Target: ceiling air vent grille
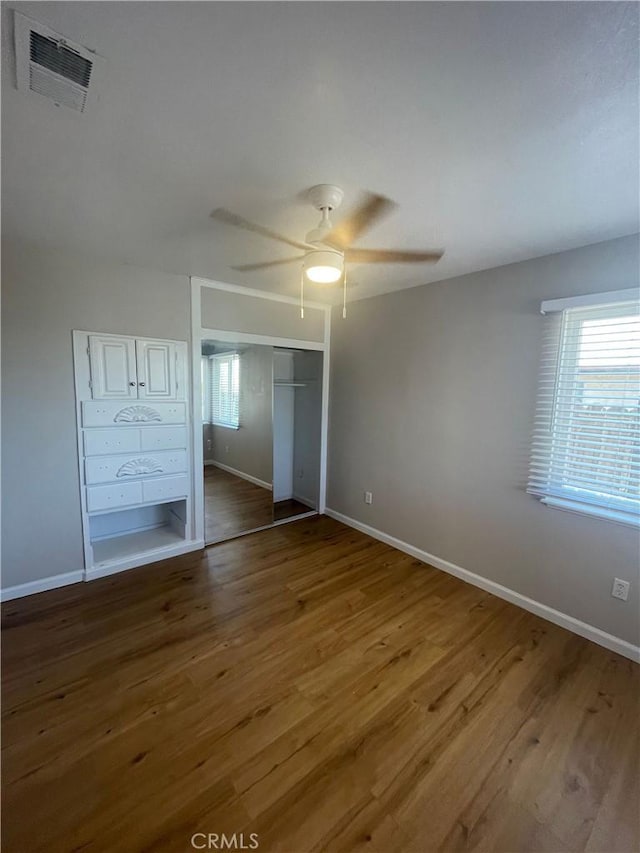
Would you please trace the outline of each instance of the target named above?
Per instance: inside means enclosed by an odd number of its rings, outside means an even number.
[[[89,86],[92,68],[92,63],[67,47],[61,40],[57,42],[32,30],[30,36],[30,57],[31,61],[85,88]]]
[[[79,112],[84,112],[89,101],[90,83],[92,90],[96,63],[100,59],[85,48],[73,44],[47,28],[16,12],[15,17],[16,67],[18,89],[25,89]]]

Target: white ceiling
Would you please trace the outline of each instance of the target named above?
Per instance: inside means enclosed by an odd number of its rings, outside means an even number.
[[[301,191],[319,182],[339,183],[346,191],[345,210],[365,187],[394,199],[401,207],[360,241],[363,246],[397,248],[445,247],[446,255],[437,265],[358,266],[352,272],[358,297],[399,289],[632,233],[638,230],[638,6],[634,3],[323,3],[49,2],[10,5],[107,58],[107,69],[99,104],[84,117],[14,89],[11,10],[3,3],[3,229],[6,235],[172,272],[188,273],[291,294],[298,293],[300,271],[294,266],[253,274],[233,273],[228,265],[289,256],[289,248],[209,220],[210,211],[219,205],[299,239],[316,223],[319,215],[300,198]],[[336,288],[309,287],[312,298],[335,298]]]

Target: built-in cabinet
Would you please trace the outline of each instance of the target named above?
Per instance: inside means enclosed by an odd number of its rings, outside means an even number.
[[[79,461],[82,503],[86,578],[96,577],[195,549],[198,545],[192,535],[192,470],[190,441],[186,342],[74,332],[74,351]]]
[[[89,335],[90,374],[91,399],[137,399],[176,400],[184,397],[184,353],[179,351],[180,347],[176,342],[129,338],[111,335]]]

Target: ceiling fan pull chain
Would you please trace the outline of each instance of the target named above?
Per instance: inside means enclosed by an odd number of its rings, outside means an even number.
[[[302,269],[301,272],[300,298],[300,313],[301,319],[304,319],[304,269]]]
[[[344,269],[343,290],[343,310],[342,315],[343,319],[346,319],[347,313],[346,304],[347,282],[347,277],[346,264]]]

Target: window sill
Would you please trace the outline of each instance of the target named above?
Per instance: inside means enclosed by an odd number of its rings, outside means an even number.
[[[214,421],[210,424],[217,427],[222,427],[227,429],[238,430],[240,427],[240,425],[228,424],[230,423],[216,422]]]
[[[541,503],[551,508],[563,510],[577,514],[590,516],[636,528],[640,527],[640,516],[624,511],[606,508],[562,498],[550,496],[540,498]]]

